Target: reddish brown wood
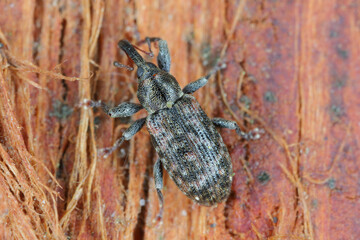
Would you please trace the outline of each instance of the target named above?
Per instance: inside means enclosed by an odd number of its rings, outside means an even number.
[[[75,1],[65,0],[57,2],[47,1],[0,1],[0,42],[6,45],[0,51],[0,200],[0,220],[4,223],[0,229],[0,238],[46,238],[63,239],[67,236],[76,239],[355,239],[360,235],[358,220],[360,212],[359,196],[360,88],[359,80],[360,70],[360,0],[294,1],[194,0],[190,1],[116,0]],[[129,125],[129,120],[114,120],[102,113],[80,106],[84,99],[99,99],[116,104],[125,101],[136,101],[136,80],[134,72],[113,68],[112,61],[117,60],[125,64],[132,64],[117,48],[118,40],[125,38],[135,43],[147,36],[163,37],[168,43],[172,58],[171,72],[182,86],[206,74],[217,59],[226,60],[227,68],[210,80],[209,84],[194,94],[209,115],[235,120],[246,130],[257,127],[267,130],[260,140],[248,142],[242,140],[231,130],[220,130],[231,154],[235,173],[231,196],[226,202],[210,208],[197,206],[184,196],[165,173],[165,208],[162,226],[155,220],[159,207],[152,176],[152,167],[156,157],[145,128],[108,159],[97,158],[97,149],[111,145]],[[146,116],[145,111],[140,111],[133,119]],[[48,213],[37,216],[39,209]],[[52,190],[59,193],[57,199]]]

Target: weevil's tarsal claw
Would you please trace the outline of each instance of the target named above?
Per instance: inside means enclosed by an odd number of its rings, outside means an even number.
[[[120,68],[124,68],[130,71],[133,71],[134,69],[134,68],[127,65],[122,64],[117,61],[114,61],[113,64],[115,67]]]
[[[130,59],[132,59],[137,66],[141,66],[145,64],[145,61],[130,42],[124,39],[125,40],[120,40],[118,44],[119,48],[121,48],[127,55]]]
[[[190,83],[186,86],[183,88],[183,92],[187,94],[191,94],[193,93],[202,87],[206,85],[210,77],[216,73],[218,71],[223,69],[227,66],[225,62],[221,61],[214,67],[213,67],[207,75],[195,81]],[[161,58],[159,59],[158,57],[158,64],[160,68],[166,70],[164,71],[169,71],[170,69],[170,64],[171,60],[170,58],[170,54],[168,54],[168,50],[167,45],[163,47],[162,48],[163,54]],[[161,52],[160,50],[159,57],[161,56]],[[162,42],[158,43],[161,44],[161,43]],[[219,124],[222,125],[224,124]]]
[[[102,156],[105,158],[108,156],[118,148],[120,147],[122,143],[126,140],[130,140],[137,132],[139,132],[144,125],[146,121],[146,118],[141,118],[132,123],[124,132],[122,137],[118,139],[112,147],[100,149],[98,153],[98,156]]]
[[[138,42],[137,45],[141,45],[145,43],[148,45],[149,51],[152,54],[153,53],[151,47],[151,43],[153,42],[157,42],[161,40],[161,38],[155,37],[146,37],[145,39]]]
[[[83,99],[85,100],[79,105],[82,106],[89,108],[93,108],[100,107],[104,110],[104,112],[108,113],[108,112],[110,108],[109,106],[100,100],[96,101],[87,99]]]
[[[205,77],[208,79],[217,72],[222,70],[226,68],[227,66],[226,62],[222,61],[220,61],[210,70],[209,74]]]
[[[237,134],[246,140],[255,140],[260,139],[261,135],[266,132],[262,129],[256,128],[248,132],[247,133],[242,131],[240,128],[236,128],[236,130]]]
[[[99,101],[96,101],[88,99],[84,99],[79,105],[81,107],[89,108],[100,107],[102,103],[99,99]]]
[[[160,212],[156,217],[156,221],[160,226],[163,222],[162,219],[163,215],[162,217],[163,213],[163,209],[161,209]]]
[[[150,54],[151,54],[151,57],[155,56],[154,55],[151,48],[151,43],[153,42],[157,42],[161,40],[161,39],[156,37],[150,38],[151,37],[146,37],[145,40],[141,41],[142,43],[146,42],[148,46]]]
[[[254,129],[249,132],[250,136],[250,139],[255,140],[260,139],[261,135],[265,133],[265,130],[263,129],[256,128]]]
[[[143,40],[138,42],[137,45],[140,45],[146,43],[148,46],[149,52],[147,52],[135,46],[133,46],[133,47],[142,52],[150,56],[150,57],[154,57],[154,54],[151,47],[151,43],[156,43],[159,49],[159,52],[157,58],[158,67],[162,70],[168,72],[170,71],[171,59],[167,43],[166,41],[161,39],[162,38],[155,37],[149,38],[151,37],[147,37]]]
[[[244,132],[239,128],[236,128],[236,133],[242,138],[246,140],[249,140],[249,136],[248,133]]]
[[[146,37],[145,40],[142,41],[148,43],[146,44],[151,44],[151,42],[157,42],[161,40],[161,38],[157,37]]]
[[[156,220],[161,223],[162,223],[163,209],[164,209],[163,204],[163,196],[160,189],[156,189],[157,191],[157,192],[159,199],[160,205],[160,209],[159,213],[156,217]]]
[[[104,148],[98,150],[98,156],[101,157],[106,158],[119,147],[120,147],[124,140],[125,140],[124,137],[120,137],[122,138],[118,139],[112,147]]]
[[[159,159],[155,162],[153,172],[154,172],[154,176],[155,186],[157,191],[158,199],[159,199],[160,211],[156,218],[157,222],[160,222],[160,224],[162,220],[163,208],[163,201],[164,203],[163,196],[161,190],[163,187],[163,171],[162,164],[160,159]]]
[[[212,121],[215,126],[223,128],[234,129],[239,136],[246,140],[255,140],[260,138],[262,133],[264,133],[264,131],[265,130],[256,128],[252,130],[247,133],[242,131],[239,126],[235,121],[230,121],[225,119],[219,118],[213,118]]]

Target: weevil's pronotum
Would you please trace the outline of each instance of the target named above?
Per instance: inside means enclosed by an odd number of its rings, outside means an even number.
[[[104,111],[113,118],[128,117],[145,108],[148,113],[147,117],[136,120],[123,134],[121,138],[117,140],[113,147],[105,149],[105,154],[109,154],[122,144],[123,140],[129,140],[146,124],[154,146],[159,157],[155,164],[153,169],[156,188],[162,211],[163,199],[162,191],[163,183],[163,167],[182,192],[197,203],[208,206],[224,201],[230,193],[233,174],[232,164],[228,150],[216,128],[217,127],[233,129],[241,136],[248,139],[258,137],[256,130],[247,134],[241,131],[236,122],[218,118],[210,119],[202,109],[197,101],[191,94],[205,85],[211,74],[190,83],[182,89],[174,77],[169,73],[171,61],[166,41],[156,38],[146,38],[151,53],[150,43],[154,41],[158,42],[159,52],[157,59],[158,67],[152,63],[146,62],[133,46],[126,40],[119,41],[118,45],[137,66],[138,89],[137,94],[140,104],[125,102],[115,107],[111,108],[100,101],[96,102],[91,101],[91,106],[101,106]],[[132,70],[131,67],[115,62],[115,66],[122,67]]]

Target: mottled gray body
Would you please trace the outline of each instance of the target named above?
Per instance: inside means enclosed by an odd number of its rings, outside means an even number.
[[[171,109],[163,109],[148,116],[146,123],[148,130],[151,135],[153,144],[159,156],[163,166],[169,175],[183,193],[200,204],[210,206],[225,200],[228,196],[231,188],[232,168],[231,160],[227,149],[221,137],[212,122],[201,108],[198,102],[193,96],[186,94],[176,102]]]
[[[183,92],[175,78],[170,74],[159,69],[151,69],[151,77],[145,79],[139,83],[137,95],[140,102],[143,107],[151,114],[162,109],[169,108],[183,95]]]
[[[145,108],[149,114],[146,118],[138,119],[124,132],[122,137],[117,140],[113,147],[102,149],[106,156],[122,144],[124,140],[129,140],[146,124],[159,158],[154,165],[154,173],[155,185],[161,206],[163,202],[163,196],[161,191],[163,187],[163,174],[162,167],[164,167],[181,191],[199,204],[210,206],[223,201],[228,197],[230,193],[233,173],[231,161],[228,151],[220,135],[215,127],[235,129],[240,136],[248,138],[248,134],[242,132],[236,122],[218,118],[210,120],[192,94],[207,83],[210,74],[191,83],[181,89],[175,78],[169,73],[171,60],[166,42],[158,38],[147,38],[146,41],[150,46],[150,42],[155,41],[159,43],[158,67],[151,63],[145,61],[127,40],[121,40],[118,45],[134,62],[137,66],[138,89],[137,94],[140,104],[126,102],[112,108],[101,102],[91,102],[92,106],[101,106],[106,113],[115,118],[131,116],[140,110]],[[114,65],[131,69],[131,67],[117,63]],[[212,73],[220,69],[216,67]]]

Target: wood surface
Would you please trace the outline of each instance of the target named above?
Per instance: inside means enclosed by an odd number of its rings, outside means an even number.
[[[0,50],[0,223],[0,239],[293,239],[360,239],[360,180],[360,0],[282,0],[208,0],[172,1],[160,0],[42,0],[0,0],[0,42],[4,45]],[[140,111],[131,119],[113,119],[98,110],[88,108],[83,104],[85,99],[102,100],[114,105],[124,101],[137,102],[135,72],[115,68],[112,63],[116,60],[126,64],[133,65],[117,47],[119,39],[127,39],[135,44],[147,36],[164,38],[168,43],[172,59],[171,73],[176,77],[182,87],[208,73],[217,61],[225,61],[228,67],[211,78],[208,85],[194,94],[209,116],[236,120],[244,131],[259,128],[265,131],[260,140],[246,142],[230,130],[220,130],[231,155],[235,174],[231,196],[226,202],[214,207],[200,207],[185,197],[165,173],[165,209],[162,223],[156,222],[159,206],[152,175],[152,167],[157,157],[145,128],[108,158],[98,157],[98,149],[112,145],[133,120],[146,116],[146,111]]]

